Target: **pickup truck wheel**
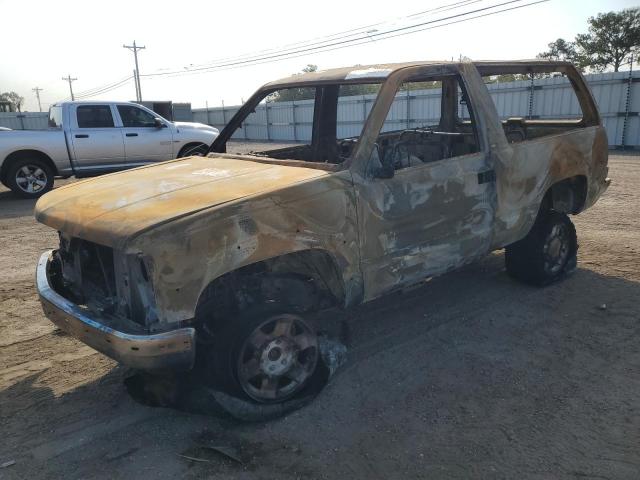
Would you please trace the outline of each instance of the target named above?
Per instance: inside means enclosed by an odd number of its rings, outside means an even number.
[[[535,225],[525,238],[513,244],[506,247],[505,258],[506,268],[509,275],[514,278],[525,283],[540,286],[546,285],[561,278],[576,267],[578,245],[575,227],[567,215],[552,211],[537,220]]]
[[[317,335],[313,327],[299,315],[265,308],[258,308],[253,311],[242,314],[221,331],[208,352],[210,368],[208,374],[214,374],[213,383],[222,386],[231,393],[261,403],[280,403],[293,397],[302,392],[318,369],[319,359],[319,351]]]
[[[208,146],[204,144],[193,143],[185,145],[178,153],[178,158],[197,155],[202,156],[206,155],[207,149],[208,151]]]
[[[22,158],[15,161],[9,166],[6,177],[6,184],[15,194],[24,198],[35,198],[39,197],[52,189],[54,181],[54,174],[50,166],[43,161],[37,158]]]

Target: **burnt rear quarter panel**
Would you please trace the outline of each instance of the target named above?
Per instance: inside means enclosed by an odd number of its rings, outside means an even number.
[[[595,202],[605,188],[604,180],[607,173],[607,140],[603,126],[581,127],[560,134],[547,136],[525,142],[509,144],[505,143],[494,149],[495,166],[497,174],[497,204],[493,248],[499,248],[514,242],[524,237],[532,227],[545,194],[552,185],[565,179],[577,176],[584,176],[587,180],[587,198],[583,208],[587,208]]]
[[[331,255],[343,277],[345,301],[349,303],[361,297],[355,202],[351,177],[348,170],[325,175],[271,192],[221,205],[154,228],[132,239],[126,249],[131,252],[142,252],[152,258],[153,270],[151,274],[161,323],[170,323],[193,318],[201,292],[214,280],[224,274],[238,268],[289,253],[310,249],[323,249]]]

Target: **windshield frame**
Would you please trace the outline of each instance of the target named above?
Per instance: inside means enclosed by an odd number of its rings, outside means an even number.
[[[369,119],[380,97],[385,90],[388,77],[379,78],[364,78],[350,79],[291,82],[275,86],[268,84],[257,90],[241,107],[222,130],[209,148],[208,153],[224,154],[230,158],[247,159],[261,162],[301,166],[332,171],[338,171],[348,169],[356,156],[366,131]],[[362,129],[351,152],[350,156],[340,163],[333,163],[292,159],[278,159],[260,155],[242,154],[227,154],[226,149],[227,143],[245,120],[267,97],[275,92],[292,88],[313,88],[334,86],[338,88],[343,85],[380,85],[371,109],[364,120]],[[317,126],[314,118],[312,138],[315,138]]]

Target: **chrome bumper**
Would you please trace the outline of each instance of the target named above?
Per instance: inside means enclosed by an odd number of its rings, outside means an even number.
[[[195,359],[195,328],[181,328],[157,334],[143,335],[119,331],[109,326],[109,320],[80,307],[57,293],[50,284],[48,273],[53,250],[49,250],[40,257],[36,274],[37,289],[45,315],[61,329],[91,347],[125,365],[142,370],[173,369],[188,369],[192,367]]]

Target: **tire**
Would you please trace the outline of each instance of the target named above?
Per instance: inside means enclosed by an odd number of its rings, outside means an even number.
[[[5,181],[7,186],[17,195],[23,198],[37,198],[45,194],[53,188],[54,178],[54,173],[52,168],[44,161],[38,158],[32,158],[25,156],[13,161],[7,170]]]
[[[273,404],[282,403],[302,394],[315,376],[321,361],[316,331],[302,316],[287,311],[286,307],[262,305],[242,313],[216,332],[212,343],[208,345],[201,345],[199,349],[204,350],[204,360],[201,373],[204,382],[242,399],[264,404]]]
[[[526,237],[519,241],[506,247],[505,257],[506,271],[512,278],[531,285],[544,286],[561,279],[576,268],[578,247],[575,227],[567,215],[553,211],[550,211],[537,219],[533,227]]]
[[[197,155],[204,156],[208,150],[208,146],[205,144],[191,143],[193,144],[188,144],[183,147],[179,152],[177,158],[181,158],[183,157]]]

